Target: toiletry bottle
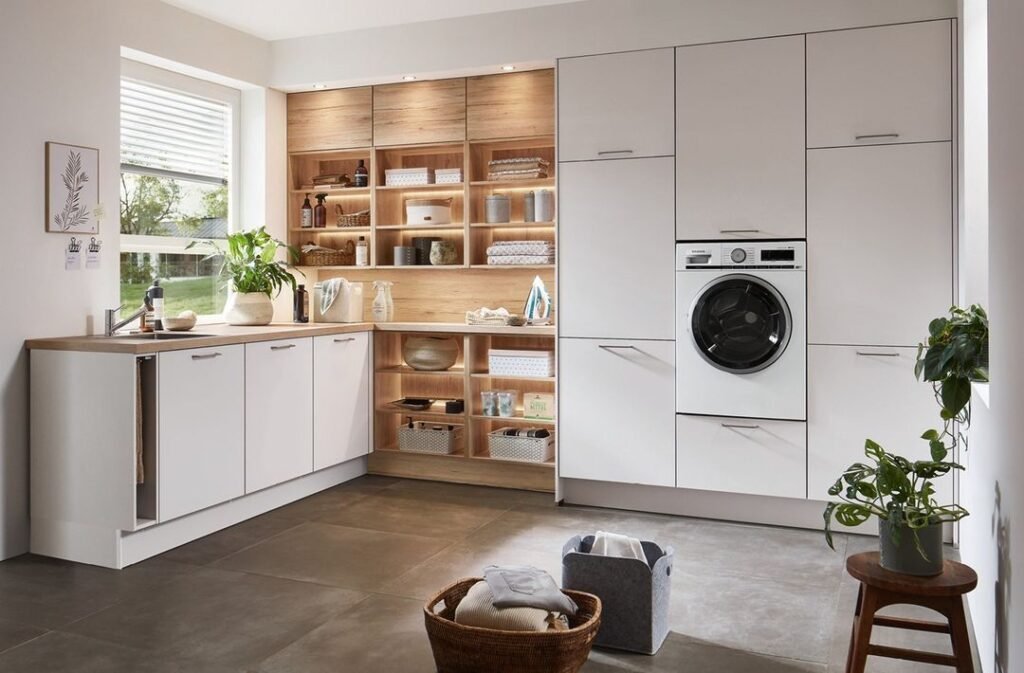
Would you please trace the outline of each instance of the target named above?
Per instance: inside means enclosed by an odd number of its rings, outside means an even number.
[[[308,293],[303,284],[299,284],[293,296],[293,320],[297,323],[309,323],[308,310]]]
[[[160,279],[155,279],[152,285],[146,291],[146,295],[149,300],[148,304],[152,306],[153,318],[153,329],[158,331],[163,330],[162,319],[163,321],[164,299],[164,290],[160,285]]]
[[[388,318],[386,287],[386,281],[374,281],[373,284],[376,294],[372,304],[372,317],[375,322],[386,322]]]
[[[523,197],[523,222],[531,222],[535,221],[535,197],[533,191],[527,191]]]
[[[325,228],[327,216],[325,202],[327,195],[326,193],[319,193],[315,195],[317,203],[313,210],[314,210],[314,228]]]
[[[313,228],[313,210],[309,200],[309,196],[308,192],[305,196],[304,201],[301,207],[300,228]]]
[[[368,172],[363,159],[359,159],[357,167],[354,172],[354,187],[368,187]]]
[[[389,281],[384,281],[385,289],[386,315],[387,313],[386,321],[394,321],[394,316],[395,312],[393,299],[391,290],[393,283]]]
[[[355,259],[356,266],[368,266],[368,245],[364,236],[359,236],[358,240],[356,244]]]

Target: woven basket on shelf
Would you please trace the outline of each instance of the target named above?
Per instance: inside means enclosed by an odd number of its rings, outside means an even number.
[[[529,632],[496,630],[462,625],[454,621],[455,610],[470,588],[483,578],[466,578],[448,586],[429,600],[424,607],[425,624],[438,673],[577,673],[586,662],[600,624],[601,600],[592,594],[574,591],[564,591],[580,607],[576,615],[569,617],[570,629],[562,631]]]
[[[337,215],[337,227],[364,227],[370,225],[370,215],[368,210],[350,214],[341,214]]]
[[[347,241],[344,246],[344,250],[334,250],[318,249],[308,252],[301,253],[301,265],[306,266],[347,266],[354,265],[355,261],[355,244],[351,241]]]

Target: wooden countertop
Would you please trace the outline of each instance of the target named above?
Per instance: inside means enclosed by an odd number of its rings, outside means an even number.
[[[388,323],[362,322],[358,323],[312,323],[308,324],[280,323],[255,327],[231,326],[223,324],[197,325],[191,333],[204,335],[187,338],[159,340],[144,335],[111,337],[99,336],[77,336],[26,340],[25,347],[31,349],[136,354],[148,354],[187,349],[219,346],[357,332],[385,331],[396,332],[455,333],[534,336],[555,336],[554,326],[534,327],[474,326],[457,323],[394,322]]]

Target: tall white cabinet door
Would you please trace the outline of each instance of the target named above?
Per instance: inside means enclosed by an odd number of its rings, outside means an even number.
[[[250,343],[245,345],[246,375],[245,381],[246,401],[246,443],[245,484],[247,494],[313,472],[313,347],[311,338]]]
[[[560,161],[571,161],[672,155],[674,148],[674,56],[672,48],[562,59],[558,63],[558,155]]]
[[[158,520],[165,521],[209,507],[244,495],[245,457],[245,358],[243,345],[162,352],[158,356],[158,385],[159,415],[157,472],[158,476]]]
[[[804,36],[795,36],[677,48],[676,79],[676,136],[677,224],[677,240],[776,238],[803,238],[805,234],[805,119]]]
[[[953,299],[953,242],[951,150],[950,143],[926,143],[808,151],[808,329],[809,343],[914,346],[926,336],[929,320],[947,311]]]
[[[952,79],[955,66],[951,20],[928,22],[812,34],[807,36],[807,147],[824,147],[947,140],[952,139]]]
[[[559,340],[559,473],[561,477],[660,486],[675,486],[674,343],[670,341],[635,341],[600,339],[563,339]]]
[[[919,437],[926,429],[941,427],[939,412],[930,384],[918,381],[914,376],[915,348],[810,346],[808,360],[809,387],[808,434],[808,497],[813,500],[831,499],[826,492],[852,463],[868,461],[864,454],[865,439],[872,439],[888,451],[915,460],[930,459],[928,443]],[[946,477],[935,482],[939,499],[946,505],[952,500],[952,478]]]
[[[369,419],[370,415],[370,383],[371,371],[369,349],[369,336],[366,332],[315,337],[314,341],[313,400],[313,464],[315,470],[323,469],[369,453],[370,445]]]
[[[674,190],[673,161],[670,157],[633,160],[581,162],[560,165],[559,186],[559,318],[561,336],[654,339],[674,339]]]

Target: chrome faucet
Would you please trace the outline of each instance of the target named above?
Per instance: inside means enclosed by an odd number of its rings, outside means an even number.
[[[112,337],[115,333],[126,325],[143,316],[147,311],[152,310],[147,299],[143,305],[130,316],[122,320],[116,320],[119,313],[124,304],[114,309],[105,309],[105,336]]]

